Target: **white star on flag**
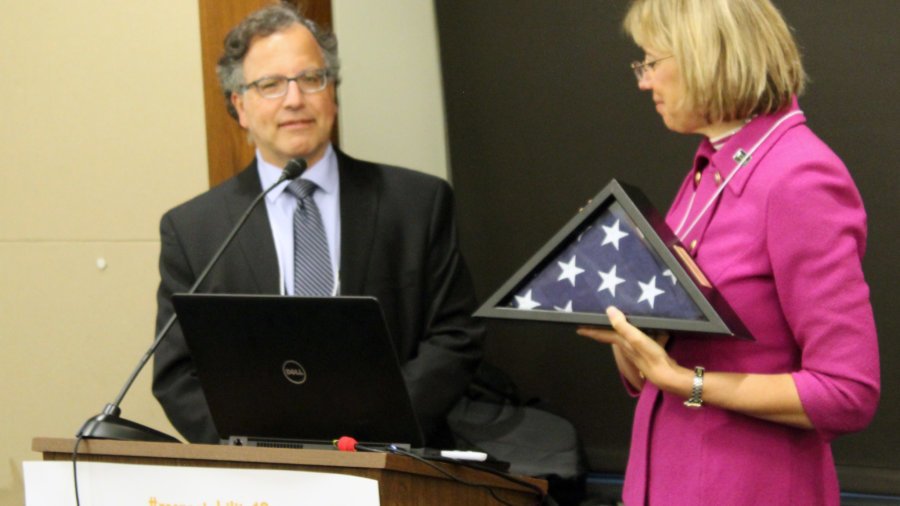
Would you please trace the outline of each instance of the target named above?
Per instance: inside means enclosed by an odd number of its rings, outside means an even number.
[[[577,242],[581,242],[582,238],[593,226],[589,226],[579,234],[577,238]]]
[[[614,265],[609,272],[605,273],[599,270],[598,273],[602,279],[602,282],[597,291],[600,292],[604,290],[608,290],[614,298],[615,296],[615,290],[617,285],[625,282],[624,278],[618,278],[616,272],[618,266]]]
[[[558,311],[563,312],[572,313],[573,311],[572,304],[572,300],[568,301],[565,307],[562,307],[554,306],[554,309]]]
[[[671,278],[671,281],[673,285],[677,285],[677,279],[673,272],[669,269],[666,269],[662,274],[667,277]]]
[[[656,297],[666,292],[656,287],[656,276],[653,276],[648,283],[638,282],[642,292],[638,302],[647,301],[652,309],[654,306],[654,302]]]
[[[575,278],[580,274],[584,272],[584,270],[576,266],[576,257],[574,254],[568,263],[561,262],[557,262],[562,271],[557,281],[561,281],[564,279],[568,279],[573,287],[575,286],[576,282]]]
[[[620,220],[616,220],[616,222],[610,227],[603,225],[602,227],[606,235],[601,245],[613,244],[616,250],[619,250],[619,241],[623,238],[629,235],[629,234],[620,230]]]
[[[528,290],[528,292],[523,296],[516,296],[517,304],[518,309],[526,310],[530,310],[539,307],[540,303],[537,302],[532,299],[532,290]]]

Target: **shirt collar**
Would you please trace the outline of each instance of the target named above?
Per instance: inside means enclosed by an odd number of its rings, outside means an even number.
[[[790,106],[783,110],[775,113],[755,117],[724,143],[722,147],[711,156],[709,166],[720,172],[722,178],[728,178],[737,168],[740,157],[747,153],[775,126],[777,122],[789,114],[801,110],[795,96]],[[728,189],[737,195],[741,194],[755,166],[766,154],[783,134],[793,126],[805,123],[805,119],[802,114],[798,114],[781,124],[751,155],[745,164],[729,183]],[[698,151],[699,156],[703,151],[706,155],[712,146],[708,139],[704,139]]]
[[[337,159],[333,146],[329,144],[323,157],[317,162],[308,168],[301,174],[300,178],[312,181],[318,186],[318,190],[327,193],[336,193],[338,186],[338,176]],[[284,169],[275,166],[265,161],[257,149],[256,160],[262,188],[267,188],[276,182]],[[284,181],[269,193],[266,197],[267,201],[274,202],[284,192],[290,181]]]
[[[714,138],[707,138],[715,150],[718,151],[751,120],[745,120],[742,124],[737,127]]]

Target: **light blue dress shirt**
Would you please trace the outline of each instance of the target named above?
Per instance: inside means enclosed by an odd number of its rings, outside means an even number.
[[[319,188],[313,195],[314,200],[319,209],[328,243],[335,283],[331,294],[336,295],[340,293],[339,267],[340,263],[340,203],[339,180],[336,155],[330,144],[323,158],[306,170],[300,177],[316,183]],[[281,294],[294,295],[294,270],[293,215],[296,207],[297,199],[285,190],[290,181],[285,181],[266,195],[265,201],[279,264]],[[257,149],[256,157],[261,185],[265,188],[276,182],[284,169],[267,163]]]

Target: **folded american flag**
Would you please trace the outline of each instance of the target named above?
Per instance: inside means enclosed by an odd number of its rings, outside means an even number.
[[[647,243],[641,233],[618,202],[613,202],[591,222],[581,227],[579,231],[559,253],[548,261],[510,295],[502,305],[522,310],[597,313],[604,313],[608,306],[614,305],[629,316],[648,316],[689,320],[704,320],[703,314],[665,264]]]

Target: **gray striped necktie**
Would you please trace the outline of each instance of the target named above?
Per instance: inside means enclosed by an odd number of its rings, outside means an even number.
[[[313,194],[318,187],[313,181],[297,178],[286,189],[298,199],[294,217],[294,294],[301,296],[331,296],[333,285],[333,275],[328,245],[318,207],[313,199]]]

